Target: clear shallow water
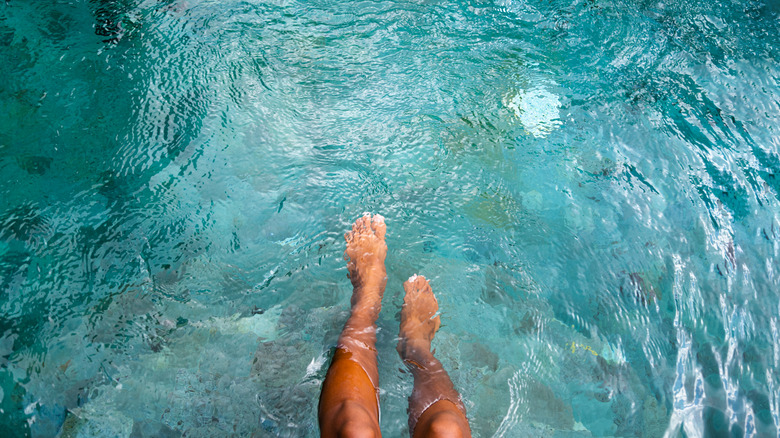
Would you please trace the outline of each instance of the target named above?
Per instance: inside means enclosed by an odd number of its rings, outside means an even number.
[[[389,284],[379,325],[382,427],[387,436],[404,436],[410,381],[394,351],[403,280],[415,272],[429,277],[439,297],[443,323],[434,346],[463,396],[477,436],[776,436],[780,417],[778,301],[780,122],[780,8],[771,2],[729,1],[705,2],[528,1],[482,2],[277,2],[137,1],[7,2],[0,6],[0,179],[0,380],[3,435],[61,436],[316,436],[316,400],[330,350],[344,321],[351,293],[343,259],[343,232],[365,210],[387,216]]]

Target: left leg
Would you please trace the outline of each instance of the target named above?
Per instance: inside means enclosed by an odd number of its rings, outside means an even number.
[[[381,437],[379,426],[379,409],[377,388],[378,378],[376,355],[376,323],[386,282],[386,272],[384,264],[387,248],[384,240],[386,227],[382,216],[377,215],[372,219],[370,214],[356,220],[351,232],[346,234],[349,275],[354,288],[351,303],[351,313],[340,336],[337,349],[323,385],[319,406],[319,418],[321,437]]]

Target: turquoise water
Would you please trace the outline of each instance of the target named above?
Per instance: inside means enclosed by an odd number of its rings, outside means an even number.
[[[388,219],[388,283],[378,334],[383,432],[388,436],[407,436],[406,403],[412,384],[394,350],[403,280],[416,272],[428,277],[439,297],[443,324],[433,345],[464,399],[476,437],[571,436],[777,436],[780,419],[780,63],[780,7],[774,1],[691,1],[543,0],[382,2],[137,0],[8,1],[0,4],[0,428],[2,436],[317,436],[316,401],[332,347],[345,320],[351,291],[345,268],[343,233],[363,211],[381,212]]]

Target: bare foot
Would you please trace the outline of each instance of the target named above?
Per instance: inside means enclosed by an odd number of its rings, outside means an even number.
[[[438,304],[428,281],[422,276],[414,275],[404,283],[405,295],[401,315],[400,333],[397,349],[402,359],[414,377],[414,387],[409,400],[409,428],[412,437],[471,437],[470,428],[463,403],[449,376],[430,350],[432,340],[440,325],[440,318],[437,314]]]
[[[440,317],[436,314],[438,310],[438,304],[427,279],[422,276],[414,275],[404,283],[405,295],[401,315],[401,320],[399,338],[397,349],[403,360],[421,366],[418,356],[422,353],[429,354],[432,339],[440,326]]]
[[[324,382],[318,409],[321,437],[326,438],[336,437],[381,436],[379,425],[379,404],[376,338],[376,322],[381,306],[381,301],[387,279],[384,264],[387,248],[384,238],[386,229],[383,216],[367,214],[355,221],[351,231],[345,235],[347,246],[345,253],[350,278],[354,287],[351,313],[339,337],[338,345]]]
[[[409,400],[409,428],[412,437],[471,437],[470,428],[463,403],[449,376],[430,350],[432,340],[440,325],[440,318],[437,314],[438,304],[428,281],[422,276],[414,275],[404,283],[405,295],[401,316],[399,339],[397,349],[402,359],[414,377],[414,387]]]
[[[353,311],[360,309],[371,310],[378,313],[381,305],[381,301],[387,279],[384,261],[387,253],[387,247],[385,241],[386,226],[383,217],[378,214],[372,218],[370,214],[366,214],[356,220],[351,231],[345,234],[347,245],[345,256],[348,260],[347,266],[354,289],[352,300]]]

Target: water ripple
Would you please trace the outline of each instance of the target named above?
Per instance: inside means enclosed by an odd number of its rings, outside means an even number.
[[[778,7],[770,2],[608,1],[345,2],[167,0],[147,1],[6,2],[0,9],[0,102],[5,116],[0,122],[0,391],[5,428],[40,437],[90,430],[108,435],[165,434],[316,436],[316,398],[328,350],[338,334],[351,295],[343,260],[343,233],[362,211],[382,212],[388,223],[388,292],[378,330],[384,431],[389,435],[406,433],[406,400],[412,384],[399,368],[394,347],[400,281],[417,272],[432,278],[445,322],[436,339],[437,352],[465,399],[475,435],[714,436],[776,436],[780,418],[778,300],[780,104]]]

